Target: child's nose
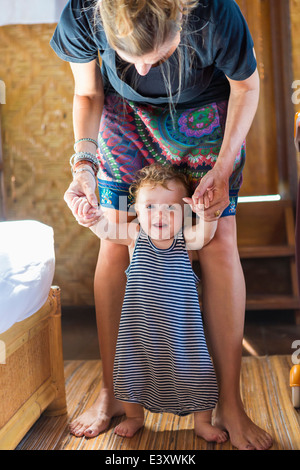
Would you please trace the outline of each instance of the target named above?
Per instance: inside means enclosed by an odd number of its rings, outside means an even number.
[[[167,223],[170,219],[170,214],[166,209],[162,209],[159,214],[159,221],[162,222]]]

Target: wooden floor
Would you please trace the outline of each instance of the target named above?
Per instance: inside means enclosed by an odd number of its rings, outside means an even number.
[[[192,416],[181,418],[168,414],[154,414],[146,412],[145,426],[131,439],[122,438],[114,434],[114,427],[123,417],[115,418],[112,422],[109,430],[95,438],[88,439],[71,436],[68,431],[68,422],[80,414],[92,404],[97,396],[101,383],[101,360],[71,360],[65,362],[65,374],[68,409],[68,416],[56,418],[43,415],[32,428],[18,446],[17,450],[150,450],[234,450],[229,441],[223,445],[207,443],[194,435]],[[272,356],[257,357],[249,356],[243,357],[241,380],[242,396],[247,413],[256,423],[270,433],[274,439],[273,450],[300,450],[300,410],[295,410],[291,401],[291,391],[289,385],[289,373],[291,365],[291,355],[276,355]]]

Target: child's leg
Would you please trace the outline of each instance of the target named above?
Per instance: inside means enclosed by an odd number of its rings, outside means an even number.
[[[213,426],[211,421],[212,419],[212,410],[207,410],[209,411],[197,412],[194,413],[194,428],[196,435],[204,439],[209,442],[213,442],[222,443],[227,441],[228,437],[227,433],[220,428]]]
[[[142,406],[138,404],[134,403],[123,402],[124,407],[126,415],[126,420],[122,422],[116,427],[114,432],[119,435],[125,437],[131,437],[143,426],[144,422],[144,410]]]

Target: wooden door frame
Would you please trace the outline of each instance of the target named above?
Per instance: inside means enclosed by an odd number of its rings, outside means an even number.
[[[283,198],[292,200],[295,208],[296,207],[298,180],[298,174],[296,154],[294,144],[293,132],[294,124],[294,107],[292,101],[292,85],[293,81],[292,54],[291,25],[290,9],[289,0],[269,0],[273,65],[273,77],[276,115],[276,126],[277,132],[275,137],[277,142],[278,167],[279,183],[279,192]]]

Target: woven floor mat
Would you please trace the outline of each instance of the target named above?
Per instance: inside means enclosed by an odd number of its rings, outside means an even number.
[[[101,361],[66,361],[65,366],[65,373],[68,409],[68,416],[56,417],[42,416],[22,440],[17,449],[22,450],[169,450],[235,450],[229,441],[222,445],[218,444],[208,443],[194,434],[193,427],[193,416],[179,417],[168,414],[153,414],[146,411],[145,416],[145,424],[131,440],[117,436],[114,432],[114,428],[124,417],[114,418],[108,430],[95,438],[78,438],[71,435],[68,430],[68,423],[85,410],[96,400],[101,384]],[[291,390],[289,384],[289,372],[292,365],[290,356],[267,356],[265,357],[243,357],[242,362],[241,387],[242,396],[246,411],[253,421],[272,435],[274,440],[273,450],[300,450],[300,411],[293,407],[291,399]]]

